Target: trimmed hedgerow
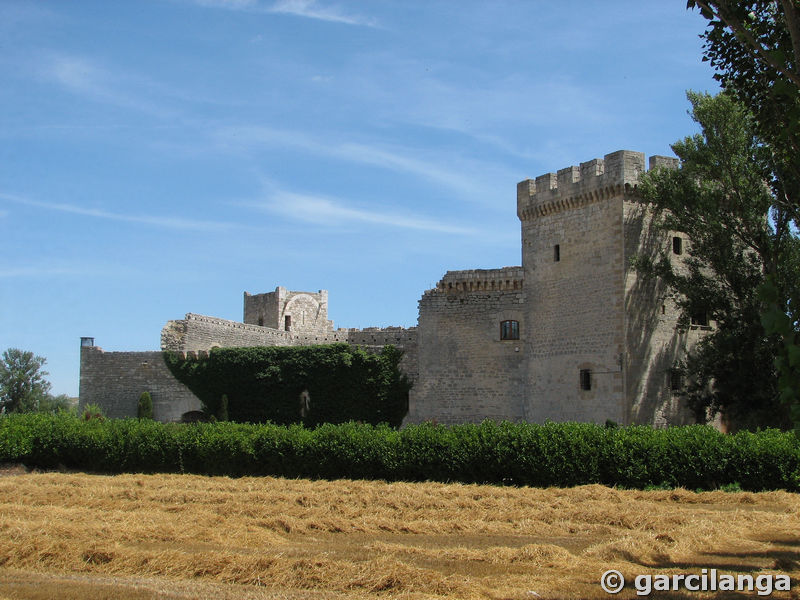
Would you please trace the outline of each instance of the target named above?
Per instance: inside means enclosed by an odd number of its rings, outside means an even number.
[[[543,425],[485,422],[479,425],[440,426],[424,424],[396,430],[388,426],[350,423],[307,428],[301,425],[247,424],[228,422],[185,424],[164,424],[148,420],[82,420],[74,415],[14,414],[0,418],[0,462],[18,462],[45,468],[58,466],[100,472],[179,472],[229,476],[262,475],[335,479],[344,478],[503,484],[534,486],[570,486],[594,483],[630,488],[683,487],[691,489],[800,490],[800,442],[794,433],[772,430],[725,435],[709,427],[696,426],[655,429],[643,426],[609,428],[591,424],[549,423]]]
[[[343,343],[330,345],[288,347],[214,348],[206,355],[185,357],[181,354],[166,352],[163,359],[176,378],[185,384],[201,401],[207,414],[238,422],[290,424],[302,423],[308,426],[356,421],[373,424],[384,423],[399,427],[408,410],[409,382],[399,369],[402,351],[393,346],[386,346],[378,355]],[[223,397],[227,402],[227,411],[223,410]],[[304,408],[302,398],[307,402]]]

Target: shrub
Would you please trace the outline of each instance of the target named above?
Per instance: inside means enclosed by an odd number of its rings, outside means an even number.
[[[137,408],[137,417],[140,419],[153,419],[153,404],[151,396],[149,392],[145,391],[139,397]]]
[[[800,492],[800,441],[794,433],[772,430],[725,435],[705,425],[662,429],[641,426],[607,428],[601,425],[567,423],[523,424],[489,422],[448,427],[424,424],[397,430],[385,425],[348,423],[307,428],[302,425],[248,424],[229,422],[182,424],[165,424],[145,419],[83,419],[71,414],[14,414],[0,417],[0,462],[20,462],[44,468],[58,466],[101,472],[181,472],[227,476],[262,475],[337,479],[342,478],[505,484],[532,486],[570,486],[594,483],[640,489],[671,488],[745,490],[783,489]]]
[[[83,420],[88,421],[93,419],[102,421],[105,417],[102,407],[97,404],[86,404],[83,409],[82,416]]]

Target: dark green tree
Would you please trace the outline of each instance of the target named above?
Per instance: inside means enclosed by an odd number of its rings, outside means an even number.
[[[776,199],[787,208],[800,208],[800,188],[796,185],[800,177],[800,4],[795,0],[689,0],[687,7],[696,8],[710,21],[704,35],[704,57],[716,70],[715,78],[753,114],[758,135],[770,146],[774,162],[778,168],[777,176],[783,189]]]
[[[775,361],[780,352],[780,337],[765,330],[761,319],[766,303],[760,289],[770,276],[783,296],[792,293],[800,280],[800,249],[797,238],[792,235],[789,220],[776,217],[776,195],[768,183],[772,175],[770,148],[759,139],[751,113],[726,92],[715,97],[690,92],[691,114],[703,132],[671,145],[682,164],[679,169],[656,169],[644,176],[640,188],[642,198],[652,203],[657,214],[653,225],[666,232],[675,231],[689,234],[688,257],[678,262],[665,252],[658,260],[639,259],[638,268],[646,274],[663,277],[677,297],[682,312],[679,325],[688,326],[693,315],[706,315],[715,322],[715,329],[699,343],[684,365],[688,375],[687,401],[698,415],[720,411],[735,427],[790,426],[787,411],[778,401],[779,392]]]
[[[9,347],[3,354],[0,363],[0,412],[25,412],[38,410],[40,401],[48,396],[51,384],[44,378],[49,374],[42,369],[47,359],[40,356],[36,356],[31,352]]]
[[[708,26],[704,34],[704,60],[710,61],[723,88],[745,105],[754,116],[754,126],[760,138],[768,147],[771,166],[769,182],[775,201],[772,215],[776,222],[793,221],[796,228],[800,225],[800,3],[796,0],[689,0],[686,7],[699,9],[708,20]],[[780,374],[779,387],[782,400],[791,406],[795,426],[800,429],[800,298],[795,290],[781,288],[781,265],[775,264],[769,270],[760,291],[765,301],[762,322],[767,332],[779,336],[781,341],[775,364]]]
[[[222,394],[218,411],[217,412],[216,417],[218,421],[225,421],[229,420],[228,407],[228,398],[227,394]]]
[[[137,417],[140,419],[153,419],[153,404],[151,396],[149,392],[145,391],[139,396],[137,407]]]

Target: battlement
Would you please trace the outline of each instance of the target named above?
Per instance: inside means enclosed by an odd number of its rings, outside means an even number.
[[[535,178],[522,181],[517,186],[517,213],[519,218],[524,221],[584,205],[617,195],[621,195],[632,200],[636,198],[635,191],[641,174],[645,172],[645,154],[626,150],[622,150],[605,155],[603,159],[595,159],[562,169],[555,173],[546,173]],[[650,169],[658,166],[677,167],[679,159],[663,156],[651,156],[649,162]]]
[[[523,284],[523,267],[513,266],[496,269],[482,269],[455,271],[448,271],[438,283],[434,289],[426,291],[425,293],[449,293],[481,291],[485,292],[515,290],[522,290]]]
[[[161,350],[184,351],[205,350],[215,347],[292,345],[291,333],[271,328],[191,313],[187,313],[183,320],[169,320],[161,331]]]

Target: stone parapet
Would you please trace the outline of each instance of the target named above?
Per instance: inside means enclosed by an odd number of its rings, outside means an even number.
[[[593,159],[576,166],[572,166],[561,169],[556,173],[549,173],[517,183],[517,213],[519,218],[524,221],[575,208],[615,196],[622,195],[630,199],[635,199],[635,189],[641,174],[645,172],[645,158],[644,154],[627,150],[622,150],[605,155],[603,159]]]
[[[443,278],[439,281],[434,289],[428,290],[424,294],[469,292],[478,291],[486,292],[497,291],[522,290],[524,275],[523,266],[512,266],[495,269],[482,269],[455,271],[448,271]]]

